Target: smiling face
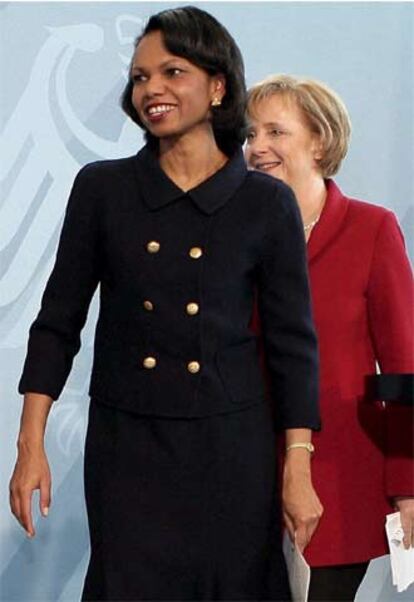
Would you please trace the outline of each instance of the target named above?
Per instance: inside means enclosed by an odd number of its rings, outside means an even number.
[[[253,168],[267,173],[284,181],[294,189],[300,189],[308,180],[316,175],[320,176],[317,160],[321,158],[321,145],[318,136],[312,132],[295,100],[284,94],[275,94],[256,102],[249,118],[249,125],[245,155],[248,165]]]
[[[218,76],[214,77],[184,58],[171,54],[164,45],[161,32],[155,31],[144,36],[137,46],[131,70],[133,84],[132,103],[143,125],[150,133],[159,138],[178,137],[193,131],[211,130],[210,117],[210,106],[213,98],[222,98],[224,94],[224,81]]]

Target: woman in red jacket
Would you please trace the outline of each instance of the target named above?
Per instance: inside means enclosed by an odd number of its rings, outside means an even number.
[[[249,166],[283,180],[294,190],[301,212],[308,249],[308,258],[315,322],[319,338],[321,366],[321,393],[322,431],[314,435],[315,451],[313,463],[314,484],[326,512],[306,552],[312,571],[310,600],[352,600],[371,558],[387,553],[384,529],[385,515],[396,509],[401,512],[406,547],[414,544],[414,478],[412,446],[412,408],[399,404],[411,386],[413,363],[413,279],[400,228],[394,214],[385,208],[346,197],[331,178],[338,170],[347,151],[350,132],[350,121],[344,104],[333,91],[319,82],[282,75],[269,78],[250,89],[248,107],[249,129],[246,156]],[[376,397],[398,403],[385,404],[368,398],[368,382],[377,386]],[[375,376],[376,362],[383,376]]]

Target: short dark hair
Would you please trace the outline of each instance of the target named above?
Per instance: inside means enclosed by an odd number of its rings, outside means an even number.
[[[212,76],[221,74],[225,77],[226,91],[220,106],[212,107],[212,126],[217,144],[226,155],[232,155],[237,147],[244,142],[246,129],[245,124],[246,92],[243,61],[239,48],[225,27],[207,12],[192,6],[165,10],[151,16],[143,31],[136,40],[135,49],[144,36],[155,31],[161,31],[165,46],[169,52],[186,59]],[[152,145],[158,145],[158,139],[149,132],[142,123],[132,103],[133,83],[130,72],[128,81],[121,97],[121,105],[124,112],[138,125],[145,130],[146,141]]]

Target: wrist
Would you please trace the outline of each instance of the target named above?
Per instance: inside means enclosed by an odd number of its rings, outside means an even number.
[[[17,440],[17,446],[19,453],[30,452],[34,452],[43,451],[44,447],[44,443],[43,434],[27,433],[20,433]]]
[[[286,453],[298,450],[306,450],[309,454],[313,454],[315,450],[315,448],[313,444],[309,441],[305,442],[295,442],[288,444],[287,445],[285,451]]]
[[[305,477],[310,477],[311,473],[311,469],[310,454],[305,450],[298,450],[291,451],[285,458],[284,465],[284,476],[288,478],[292,476],[295,478],[299,475],[303,475]]]

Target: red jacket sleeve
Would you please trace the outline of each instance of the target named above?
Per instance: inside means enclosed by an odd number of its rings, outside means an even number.
[[[386,494],[392,497],[399,495],[414,495],[414,464],[413,431],[414,406],[398,404],[398,391],[404,389],[405,397],[407,393],[407,375],[412,374],[414,370],[413,309],[414,291],[412,270],[405,249],[404,239],[394,214],[388,211],[383,219],[378,232],[372,262],[367,295],[369,322],[377,360],[381,373],[385,375],[395,392],[395,398],[385,404],[386,427],[386,458],[385,481]]]

